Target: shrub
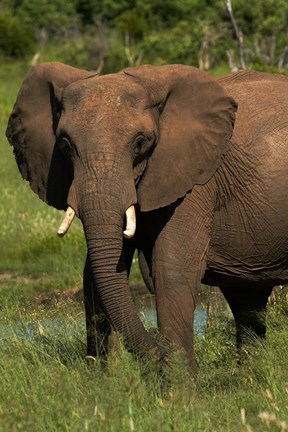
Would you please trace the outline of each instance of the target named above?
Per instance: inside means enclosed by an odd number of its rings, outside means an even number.
[[[19,18],[13,16],[8,12],[7,12],[0,15],[0,52],[5,55],[13,57],[21,57],[26,55],[32,52],[34,44],[34,38],[29,28],[22,24]]]

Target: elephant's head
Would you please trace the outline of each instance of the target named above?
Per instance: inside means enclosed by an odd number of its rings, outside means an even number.
[[[125,261],[123,254],[123,230],[125,226],[125,211],[137,203],[142,211],[148,211],[169,205],[185,195],[196,184],[203,184],[209,180],[220,164],[222,155],[226,152],[232,132],[236,106],[234,102],[210,76],[192,67],[178,65],[157,67],[149,66],[127,69],[119,73],[101,76],[58,63],[45,63],[32,67],[22,86],[8,124],[7,137],[13,146],[18,165],[22,175],[41,199],[58,209],[66,209],[69,205],[80,218],[84,228],[93,275],[105,307],[107,315],[113,326],[121,332],[128,347],[135,352],[145,352],[150,348],[158,349],[154,341],[145,331],[138,317],[128,288]],[[126,236],[130,237],[134,232],[133,222],[128,221]]]

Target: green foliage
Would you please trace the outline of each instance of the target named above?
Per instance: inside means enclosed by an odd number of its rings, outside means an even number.
[[[76,0],[58,0],[54,2],[47,0],[37,0],[37,2],[32,2],[29,0],[21,0],[14,4],[14,10],[23,23],[34,29],[35,35],[41,42],[44,42],[46,37],[52,37],[56,39],[66,36],[69,30],[73,31],[73,27],[77,24],[76,4]]]
[[[0,53],[13,57],[20,57],[32,53],[34,45],[34,37],[32,33],[30,28],[21,21],[20,17],[14,16],[10,12],[5,12],[0,15]]]
[[[119,16],[115,22],[116,25],[123,37],[128,34],[135,40],[141,40],[146,32],[148,31],[148,24],[140,10],[133,9],[125,12]]]
[[[288,62],[287,42],[288,38],[287,18],[288,8],[286,0],[268,0],[264,2],[260,1],[247,3],[245,0],[238,0],[233,2],[234,12],[235,18],[244,35],[244,43],[246,60],[250,65],[254,63],[277,67],[279,69],[287,68]]]
[[[161,64],[166,63],[186,63],[206,69],[218,67],[227,61],[227,51],[234,52],[234,62],[237,67],[237,42],[232,25],[225,7],[225,2],[217,0],[150,0],[139,0],[60,0],[53,2],[42,0],[35,2],[28,0],[0,0],[0,7],[4,12],[0,25],[0,39],[2,26],[13,24],[14,31],[10,33],[11,44],[2,43],[2,53],[16,56],[31,53],[31,40],[37,40],[35,51],[40,53],[40,61],[53,59],[62,60],[72,65],[89,69],[96,69],[104,62],[103,73],[112,72],[124,67],[147,63]],[[244,35],[244,50],[246,62],[249,68],[254,64],[265,65],[283,70],[288,66],[287,28],[288,5],[286,0],[258,0],[249,3],[245,0],[233,0],[232,5],[237,23]],[[29,32],[22,32],[28,26]],[[23,38],[18,35],[23,34]]]

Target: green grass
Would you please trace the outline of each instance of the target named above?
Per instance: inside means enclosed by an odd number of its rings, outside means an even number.
[[[80,222],[76,221],[65,239],[57,239],[56,232],[63,215],[40,201],[21,178],[9,146],[4,135],[6,122],[27,67],[26,63],[14,65],[2,64],[0,75],[0,186],[0,249],[0,431],[116,431],[176,431],[259,432],[288,430],[288,372],[287,368],[288,332],[288,314],[287,299],[283,298],[269,308],[267,344],[265,348],[255,341],[256,347],[248,350],[241,368],[237,364],[234,343],[234,327],[226,318],[215,322],[206,332],[204,337],[195,338],[199,373],[197,383],[192,381],[179,354],[175,354],[163,378],[153,360],[138,362],[121,345],[111,352],[106,364],[95,363],[87,365],[85,361],[85,325],[83,304],[72,296],[65,296],[66,290],[81,287],[82,271],[85,255],[85,244]],[[140,283],[139,271],[133,265],[132,283]]]
[[[231,330],[227,332],[222,324],[208,331],[205,337],[197,340],[197,358],[201,365],[197,384],[191,380],[179,355],[175,355],[165,377],[161,377],[154,362],[137,362],[120,346],[111,353],[105,365],[97,363],[87,365],[84,360],[85,348],[85,335],[83,310],[80,304],[71,300],[57,301],[47,309],[40,305],[36,307],[25,301],[11,313],[12,303],[7,302],[0,314],[1,332],[0,347],[1,351],[0,364],[0,430],[51,431],[94,431],[186,431],[284,431],[288,429],[278,427],[276,422],[288,421],[287,401],[288,397],[287,360],[288,335],[287,328],[287,310],[281,310],[276,304],[270,308],[268,327],[268,337],[266,349],[258,343],[255,348],[247,353],[245,363],[239,368],[236,363]],[[267,427],[259,416],[264,413],[273,420]]]

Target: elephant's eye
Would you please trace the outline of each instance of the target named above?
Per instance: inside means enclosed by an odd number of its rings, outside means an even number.
[[[146,141],[146,137],[144,135],[140,135],[138,136],[137,136],[133,143],[134,145],[134,151],[135,155],[139,155],[141,152]]]
[[[134,167],[140,163],[146,158],[148,157],[151,152],[152,152],[155,145],[155,134],[153,133],[149,134],[145,134],[145,135],[141,133],[141,134],[137,135],[135,139],[133,141],[133,165]]]
[[[72,145],[67,137],[61,137],[59,144],[60,148],[64,155],[71,155],[72,149]]]
[[[150,135],[139,134],[134,140],[133,144],[134,154],[137,156],[143,154],[145,154],[150,148],[153,142],[153,137],[154,136]]]

